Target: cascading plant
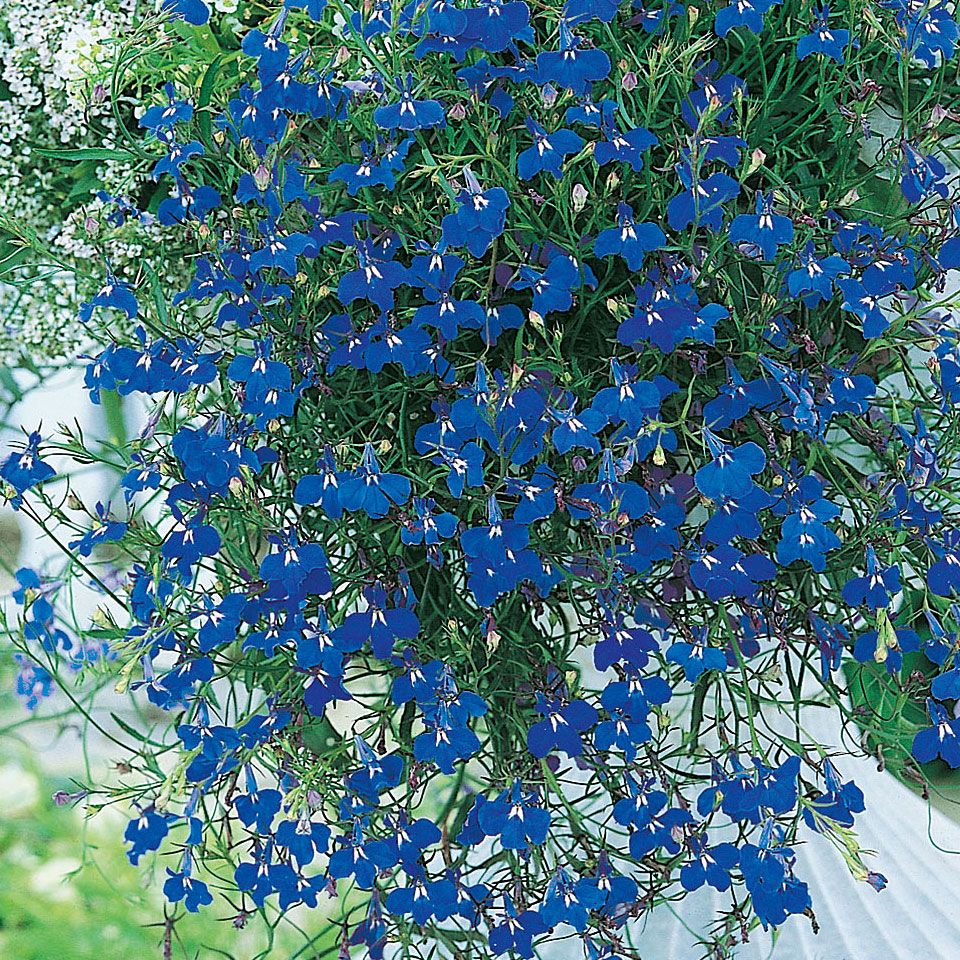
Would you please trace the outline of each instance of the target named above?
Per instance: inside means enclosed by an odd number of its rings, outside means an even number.
[[[237,917],[305,905],[323,910],[341,956],[528,956],[553,940],[591,959],[638,957],[635,936],[647,913],[708,883],[729,900],[701,944],[719,958],[762,925],[815,921],[817,892],[805,883],[803,843],[834,843],[857,878],[883,889],[855,835],[865,798],[850,778],[850,747],[811,738],[803,724],[808,704],[826,704],[877,742],[889,742],[890,704],[930,703],[903,771],[927,780],[935,757],[958,767],[960,536],[952,468],[960,437],[960,349],[949,270],[960,267],[957,179],[948,168],[958,127],[957,29],[947,5],[851,0],[826,10],[797,0],[644,7],[607,0],[369,3],[305,0],[263,10],[236,52],[220,49],[202,0],[167,0],[211,58],[207,70],[171,68],[164,97],[147,105],[138,125],[168,192],[155,216],[192,246],[192,283],[168,290],[147,263],[135,282],[111,274],[80,316],[102,348],[86,369],[91,402],[115,392],[144,404],[140,436],[105,453],[75,431],[32,437],[0,466],[9,502],[65,544],[65,570],[21,572],[21,623],[8,622],[33,707],[76,664],[160,709],[117,737],[132,746],[116,781],[86,784],[87,803],[126,805],[130,861],[163,864],[172,910],[226,902]],[[105,462],[122,473],[114,504],[91,509],[70,493],[70,463]],[[56,625],[66,583],[82,581],[103,595],[97,612],[73,634]],[[885,712],[847,699],[867,678],[886,692]],[[224,70],[237,81],[219,98]]]

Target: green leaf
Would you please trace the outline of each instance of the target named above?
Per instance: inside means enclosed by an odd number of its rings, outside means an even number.
[[[106,160],[117,159],[129,161],[136,160],[136,155],[132,152],[117,148],[91,147],[87,148],[65,149],[49,149],[35,148],[34,152],[45,157],[67,160]]]

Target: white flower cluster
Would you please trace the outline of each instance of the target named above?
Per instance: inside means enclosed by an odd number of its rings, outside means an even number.
[[[63,197],[54,184],[62,165],[38,151],[86,146],[92,122],[97,121],[98,146],[109,146],[109,132],[115,128],[105,104],[90,103],[88,77],[108,63],[112,54],[106,41],[132,28],[135,0],[5,0],[0,5],[0,82],[7,92],[0,104],[0,211],[23,230],[54,246],[68,260],[74,256],[97,257],[97,252],[76,242],[76,230],[63,216]],[[29,285],[0,283],[0,360],[10,363],[23,351],[40,360],[70,356],[83,337],[76,315],[79,290],[71,273],[40,269],[25,277]]]
[[[77,264],[96,273],[105,247],[113,271],[132,278],[150,246],[158,242],[160,227],[132,222],[118,229],[104,229],[98,202],[83,192],[71,195],[64,162],[44,152],[87,147],[115,148],[119,133],[107,92],[94,90],[92,78],[108,69],[114,53],[110,41],[130,33],[145,4],[136,0],[0,0],[0,151],[0,252],[3,256],[3,219],[16,226],[12,233],[36,237],[53,253],[49,263]],[[78,304],[95,292],[99,281],[39,265],[16,273],[16,283],[0,281],[0,362],[13,363],[24,352],[40,362],[74,357],[83,340],[83,330],[77,318]],[[105,159],[97,162],[96,177],[108,193],[118,195],[136,192],[138,176],[121,160]]]

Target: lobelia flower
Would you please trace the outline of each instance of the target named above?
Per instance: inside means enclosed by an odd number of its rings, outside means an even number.
[[[274,819],[281,807],[282,795],[278,790],[273,789],[259,790],[251,768],[248,764],[244,769],[247,793],[235,796],[233,803],[241,822],[250,827],[255,826],[257,831],[262,834],[269,833]]]
[[[92,320],[95,309],[111,308],[121,311],[129,321],[139,314],[139,304],[129,284],[108,273],[104,283],[94,297],[80,305],[78,315],[81,322],[87,324]]]
[[[888,607],[896,595],[900,593],[901,589],[899,567],[893,566],[881,569],[874,548],[868,544],[866,551],[866,562],[867,572],[865,576],[852,578],[843,586],[843,600],[851,606],[864,605],[871,610]]]
[[[134,867],[139,863],[139,859],[145,854],[159,849],[169,830],[167,816],[159,813],[152,807],[147,807],[140,810],[139,815],[130,820],[125,829],[124,838],[131,846],[126,855]]]
[[[541,273],[527,266],[520,267],[517,279],[513,282],[514,289],[530,289],[533,293],[532,310],[543,319],[553,312],[569,310],[573,302],[573,291],[581,285],[581,275],[573,260],[566,256],[557,256],[551,261],[546,270]]]
[[[758,845],[747,843],[742,846],[740,852],[740,868],[754,908],[762,924],[776,926],[784,922],[788,915],[808,910],[811,902],[807,885],[792,875],[793,852],[790,848],[783,846],[779,839],[780,831],[775,822],[771,820],[765,824]]]
[[[361,511],[374,519],[386,516],[389,511],[391,503],[399,507],[409,499],[411,488],[409,479],[399,474],[382,473],[371,443],[367,442],[364,447],[363,455],[361,463],[355,472],[343,481],[340,491],[339,500],[344,510],[351,511]]]
[[[645,128],[635,127],[622,132],[612,124],[607,124],[600,127],[604,138],[594,144],[593,157],[599,167],[614,162],[626,163],[635,172],[642,171],[644,163],[642,154],[659,143],[658,138]]]
[[[901,171],[901,190],[906,200],[912,204],[918,204],[931,197],[947,198],[949,188],[942,181],[946,174],[946,169],[941,161],[932,155],[922,155],[905,140],[901,145],[904,159]]]
[[[669,201],[667,211],[668,223],[673,230],[680,231],[692,225],[695,229],[702,226],[713,232],[721,231],[724,215],[723,204],[739,195],[740,187],[736,180],[722,172],[713,172],[702,180],[686,162],[674,167],[685,190]]]
[[[413,610],[405,606],[387,607],[387,593],[382,583],[378,582],[364,589],[363,595],[368,607],[363,611],[349,614],[342,625],[334,630],[332,636],[336,647],[343,652],[352,653],[369,643],[375,656],[386,660],[391,656],[395,642],[399,639],[413,640],[418,635],[420,627],[419,620]]]
[[[406,138],[394,146],[361,141],[359,145],[361,154],[360,163],[344,162],[334,168],[327,177],[329,182],[344,182],[349,196],[356,196],[363,187],[383,186],[389,191],[393,191],[396,184],[396,174],[403,171],[406,158],[413,143],[412,138]]]
[[[694,77],[698,87],[690,92],[682,105],[682,118],[690,129],[695,131],[700,128],[702,115],[710,108],[712,114],[718,106],[723,108],[715,116],[715,121],[722,125],[728,123],[733,114],[732,103],[738,98],[745,98],[748,92],[746,83],[735,74],[725,74],[715,78],[717,63],[711,60],[700,69]]]
[[[807,307],[816,307],[821,301],[828,302],[833,298],[833,286],[838,277],[849,272],[849,265],[840,255],[833,255],[821,258],[817,256],[816,250],[812,241],[808,241],[799,260],[799,266],[787,274],[787,289],[792,297],[801,297]]]
[[[596,708],[581,699],[565,702],[558,698],[547,700],[543,695],[537,694],[535,709],[544,717],[528,730],[527,743],[529,751],[537,758],[543,758],[555,751],[559,751],[571,757],[580,755],[583,751],[582,733],[586,732],[597,722],[598,716]]]
[[[886,613],[885,608],[881,608],[877,629],[864,632],[855,641],[853,653],[856,660],[862,663],[876,662],[884,665],[888,674],[898,673],[903,666],[903,654],[918,651],[921,646],[920,638],[913,630],[894,627]]]
[[[503,895],[505,916],[501,923],[490,928],[489,939],[490,948],[495,956],[510,952],[528,960],[534,956],[533,938],[547,931],[547,925],[538,912],[533,910],[517,911],[510,897]]]
[[[784,517],[776,552],[778,563],[784,566],[801,559],[809,562],[815,571],[821,572],[825,569],[827,553],[841,546],[839,537],[825,525],[840,515],[841,511],[836,505],[823,497],[823,485],[815,476],[807,475],[800,480],[795,489],[785,489],[784,502],[775,509]]]
[[[0,465],[0,477],[13,492],[5,494],[14,510],[18,510],[22,505],[24,492],[55,476],[57,472],[41,459],[39,447],[42,439],[40,433],[35,431],[29,434],[26,445],[22,452],[10,452]]]
[[[603,905],[605,897],[595,885],[583,882],[582,878],[574,878],[561,867],[556,870],[548,883],[543,902],[538,911],[543,922],[551,928],[561,923],[567,923],[580,933],[586,929],[591,911]]]
[[[408,269],[396,260],[379,258],[369,241],[363,241],[356,246],[358,268],[341,276],[337,290],[337,297],[344,306],[348,306],[358,300],[368,300],[385,312],[393,310],[396,290],[408,282]]]
[[[692,891],[698,890],[706,884],[721,892],[730,888],[732,882],[731,873],[739,863],[740,851],[734,843],[724,842],[709,847],[707,833],[691,835],[688,840],[691,858],[680,870],[680,881],[685,890]]]
[[[408,73],[404,81],[397,77],[395,82],[401,98],[399,102],[377,107],[374,112],[374,120],[379,127],[389,130],[399,129],[409,131],[445,126],[446,120],[443,107],[438,101],[430,99],[416,100],[413,95],[413,77]]]
[[[811,32],[798,40],[796,53],[797,59],[801,61],[813,54],[820,54],[829,58],[842,65],[844,61],[844,51],[850,43],[850,31],[845,29],[831,29],[828,24],[830,13],[829,5],[824,5],[822,9],[815,13],[811,28]]]
[[[938,558],[930,567],[927,572],[927,583],[932,592],[937,595],[947,597],[960,593],[960,531],[954,530],[949,530],[944,533],[942,543],[938,545],[931,545]]]
[[[447,878],[431,881],[427,880],[425,871],[420,867],[414,867],[408,874],[408,885],[391,891],[386,897],[385,906],[390,913],[401,915],[409,914],[415,922],[421,926],[435,918],[439,920],[446,919],[454,910],[457,894],[456,885]]]
[[[790,218],[773,212],[773,194],[764,195],[758,191],[756,195],[756,215],[743,214],[736,217],[731,224],[728,236],[732,243],[743,243],[758,248],[764,260],[774,260],[778,246],[790,243],[793,239],[794,233],[793,223]]]
[[[727,658],[721,649],[710,646],[708,633],[705,627],[697,627],[692,630],[691,642],[679,641],[673,643],[666,653],[666,659],[683,667],[684,675],[688,682],[695,683],[705,671],[714,670],[722,672],[727,669]]]
[[[444,217],[441,226],[444,243],[450,247],[465,246],[474,257],[482,257],[492,244],[504,231],[507,212],[511,202],[508,193],[501,187],[495,186],[484,191],[468,165],[463,172],[466,187],[457,196],[457,211]]]
[[[932,726],[919,731],[914,738],[911,751],[915,759],[921,763],[928,763],[940,758],[954,769],[960,767],[960,719],[950,717],[943,706],[928,698],[926,703]]]
[[[538,54],[536,61],[540,85],[552,82],[571,91],[576,95],[586,94],[593,82],[604,80],[611,71],[610,57],[602,50],[584,46],[584,40],[571,32],[568,19],[561,19],[559,33],[560,47],[559,51],[546,51]],[[573,18],[574,14],[567,10],[567,17]]]
[[[192,857],[189,847],[183,854],[180,871],[175,872],[167,868],[167,878],[163,886],[164,895],[172,903],[183,901],[185,907],[188,912],[197,913],[201,906],[206,906],[213,902],[213,897],[208,888],[207,884],[202,881],[192,877]]]
[[[547,172],[559,180],[563,175],[564,157],[578,153],[583,149],[584,141],[570,129],[562,128],[549,135],[539,123],[527,117],[526,126],[534,142],[532,146],[522,151],[517,158],[517,173],[522,180],[529,180],[541,172]]]
[[[853,827],[855,814],[865,811],[864,795],[853,781],[842,781],[832,762],[828,758],[824,763],[825,791],[811,801],[809,806],[805,806],[803,812],[804,821],[812,829],[819,832],[825,829],[824,821],[828,821],[826,828],[831,830],[834,825],[847,828]]]
[[[781,0],[735,0],[729,5],[721,9],[716,16],[714,26],[715,33],[723,39],[731,30],[744,26],[754,34],[760,34],[764,26],[763,16],[773,6],[779,4]]]
[[[525,792],[519,780],[514,782],[494,800],[485,802],[478,810],[478,823],[485,835],[498,838],[501,845],[508,850],[527,850],[531,844],[540,845],[546,840],[551,820],[550,812],[540,805],[540,796],[534,792]]]
[[[666,237],[658,226],[652,223],[635,223],[632,208],[623,202],[618,207],[618,226],[602,231],[597,237],[594,243],[594,251],[597,256],[604,258],[618,253],[626,262],[630,270],[641,270],[646,253],[666,246]]]
[[[707,428],[703,428],[703,436],[712,460],[696,471],[694,479],[697,488],[704,497],[717,501],[734,496],[753,485],[752,477],[761,473],[766,465],[766,457],[761,448],[752,442],[739,445],[735,447],[727,444]]]

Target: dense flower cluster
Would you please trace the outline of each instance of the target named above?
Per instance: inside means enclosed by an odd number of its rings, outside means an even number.
[[[140,88],[152,86],[147,78],[124,78],[126,86],[116,87],[110,74],[119,42],[131,34],[144,5],[133,0],[5,0],[0,7],[0,328],[0,357],[12,366],[24,357],[36,364],[69,362],[89,341],[76,309],[100,281],[96,264],[106,256],[115,272],[134,280],[145,258],[166,282],[180,282],[176,259],[164,253],[163,242],[172,243],[147,208],[131,219],[126,197],[148,208],[152,183],[143,158],[130,151],[123,126],[133,114]],[[238,3],[222,0],[213,7],[215,13],[235,13]],[[220,16],[226,29],[231,18]]]
[[[165,734],[152,730],[117,797],[136,802],[125,836],[133,864],[158,852],[167,866],[166,897],[195,912],[223,886],[242,894],[242,910],[326,904],[342,926],[342,955],[380,956],[426,939],[462,956],[532,956],[540,940],[576,935],[589,959],[629,956],[633,921],[665,899],[708,885],[731,896],[725,925],[704,936],[719,957],[737,939],[816,909],[797,841],[836,843],[854,874],[881,889],[885,879],[865,866],[852,828],[865,802],[833,744],[811,743],[798,712],[806,700],[843,704],[842,659],[904,697],[929,694],[931,727],[916,732],[915,759],[958,765],[960,530],[948,474],[960,395],[960,343],[944,284],[960,260],[956,183],[938,158],[937,141],[957,130],[956,85],[939,66],[954,56],[958,30],[946,7],[905,0],[816,10],[798,2],[646,7],[605,0],[371,3],[354,12],[338,0],[291,0],[243,36],[239,87],[220,105],[171,81],[138,121],[168,193],[155,217],[195,243],[193,282],[179,292],[106,274],[80,316],[103,340],[85,375],[93,403],[112,391],[144,401],[149,418],[127,453],[120,506],[90,510],[91,530],[43,492],[52,487],[37,435],[0,466],[12,505],[74,525],[74,569],[105,593],[97,637],[109,636],[120,679],[171,715],[162,768],[149,753]],[[203,0],[166,0],[166,10],[207,31]],[[901,111],[895,140],[870,133],[876,112]],[[80,436],[52,441],[61,454],[92,457]],[[859,156],[865,138],[882,140],[877,166]],[[110,333],[119,317],[136,327],[130,338]]]

